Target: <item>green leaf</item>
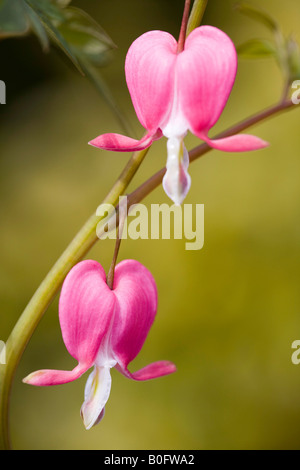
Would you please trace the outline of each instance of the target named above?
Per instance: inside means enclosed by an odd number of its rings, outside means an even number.
[[[68,8],[64,10],[65,20],[58,26],[58,30],[67,42],[72,48],[76,55],[83,55],[95,64],[102,65],[106,60],[106,52],[116,46],[104,31],[90,16],[80,9],[74,8]]]
[[[54,3],[58,6],[63,8],[67,6],[71,3],[72,0],[53,0]]]
[[[288,62],[289,73],[289,77],[290,81],[294,81],[295,80],[300,79],[300,50],[299,45],[293,37],[289,37],[287,41],[286,46]]]
[[[50,0],[22,0],[25,2],[38,14],[38,12],[40,12],[52,21],[63,21],[64,19],[63,10],[56,5]]]
[[[77,59],[77,58],[72,49],[56,27],[54,23],[53,18],[57,20],[64,20],[63,15],[57,14],[54,12],[56,11],[51,8],[48,9],[49,3],[47,0],[39,0],[39,2],[36,0],[26,0],[27,4],[33,9],[37,16],[40,20],[43,26],[52,40],[60,47],[71,60],[78,70],[82,73],[82,70]],[[46,10],[41,9],[46,6]]]
[[[127,122],[116,103],[107,85],[102,78],[97,67],[107,61],[107,52],[116,47],[110,38],[100,26],[90,16],[80,9],[67,7],[71,0],[0,0],[0,37],[28,33],[30,28],[37,36],[44,50],[49,49],[49,38],[53,40],[67,55],[82,74],[86,74],[104,98],[114,113],[126,133],[133,134]]]
[[[32,8],[26,3],[24,3],[26,13],[30,22],[30,25],[32,30],[36,35],[40,41],[42,47],[45,53],[49,50],[49,41],[46,30],[45,29],[41,21],[38,16]]]
[[[27,17],[25,13],[24,6],[22,0],[0,0],[0,38],[4,38],[12,36],[23,35],[27,34],[29,30],[29,22]]]
[[[263,24],[274,33],[278,31],[279,27],[277,23],[269,14],[262,10],[249,4],[249,3],[243,1],[234,5],[234,8],[241,13]]]
[[[276,57],[276,49],[274,45],[270,41],[263,39],[254,39],[246,42],[237,47],[237,51],[240,57],[250,59],[261,58],[272,57]]]

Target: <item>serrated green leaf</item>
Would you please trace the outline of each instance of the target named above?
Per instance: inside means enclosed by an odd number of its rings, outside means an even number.
[[[0,0],[0,38],[4,38],[12,36],[25,35],[29,30],[29,22],[25,12],[24,7],[22,0]]]
[[[253,59],[257,58],[276,57],[276,49],[274,45],[269,41],[262,39],[254,39],[246,42],[242,44],[237,47],[237,52],[240,57]]]
[[[269,29],[273,32],[275,32],[279,30],[278,24],[277,23],[269,14],[262,10],[256,7],[255,7],[248,3],[243,1],[234,5],[234,8],[241,13],[263,24]]]

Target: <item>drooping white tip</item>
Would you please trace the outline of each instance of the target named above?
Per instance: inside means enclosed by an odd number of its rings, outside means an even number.
[[[191,185],[191,178],[187,171],[189,164],[189,156],[186,148],[184,145],[182,137],[172,137],[168,139],[167,146],[168,154],[165,174],[162,182],[165,192],[176,205],[181,205],[189,190]]]
[[[84,425],[87,430],[100,422],[104,415],[104,408],[109,396],[111,388],[111,382],[110,367],[101,367],[95,366],[93,372],[89,376],[85,387],[84,402],[81,408],[81,415]]]

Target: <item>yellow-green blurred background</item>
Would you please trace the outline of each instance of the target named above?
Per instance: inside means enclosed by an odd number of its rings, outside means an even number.
[[[140,354],[129,367],[134,370],[156,360],[167,359],[176,363],[178,371],[171,376],[144,383],[134,383],[112,370],[112,389],[103,422],[88,432],[84,428],[79,414],[87,373],[76,382],[56,387],[37,388],[22,384],[21,379],[29,373],[40,368],[72,368],[76,362],[67,353],[61,338],[56,300],[42,320],[28,345],[16,374],[11,399],[11,426],[13,447],[17,449],[300,449],[300,367],[291,363],[291,343],[300,337],[300,182],[300,110],[295,109],[251,129],[252,133],[270,142],[269,149],[248,154],[229,154],[213,151],[191,165],[192,187],[185,203],[205,205],[205,245],[201,251],[185,251],[185,240],[124,240],[121,247],[120,259],[135,258],[148,267],[156,279],[159,293],[159,309],[155,323]],[[44,55],[35,37],[4,40],[0,45],[0,78],[7,84],[7,104],[0,109],[0,143],[1,169],[0,294],[1,298],[0,339],[5,341],[26,304],[47,272],[85,220],[96,208],[112,185],[128,158],[127,154],[101,151],[86,145],[89,140],[104,132],[123,132],[114,115],[90,82],[79,74],[68,60],[54,50]],[[72,3],[84,9],[98,21],[118,46],[109,65],[102,71],[120,107],[138,136],[144,132],[133,111],[124,76],[124,62],[127,49],[136,37],[151,29],[166,30],[178,36],[184,0],[77,0]],[[282,78],[273,60],[261,60],[240,62],[236,83],[228,104],[214,132],[219,131],[276,101],[281,94]],[[231,0],[210,0],[203,22],[222,28],[237,44],[254,37],[269,37],[264,27],[233,11]],[[294,32],[299,41],[300,12],[298,0],[264,0],[257,3],[279,20],[286,34]],[[131,187],[131,190],[166,163],[166,140],[154,144]],[[108,268],[112,257],[113,241],[99,241],[88,256]],[[169,202],[160,187],[145,200],[145,204]],[[191,134],[186,140],[189,149],[200,142]]]

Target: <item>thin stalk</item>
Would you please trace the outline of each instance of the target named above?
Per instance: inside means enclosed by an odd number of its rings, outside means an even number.
[[[281,102],[254,115],[218,134],[214,139],[225,138],[240,133],[254,125],[293,107],[298,107],[294,105],[291,100],[286,100],[285,102]],[[128,208],[134,204],[138,203],[154,190],[157,187],[161,184],[166,169],[162,168],[134,191],[128,195]],[[213,149],[204,143],[192,149],[189,153],[189,158],[191,163]]]
[[[192,10],[189,19],[187,27],[187,35],[189,35],[193,29],[197,28],[201,24],[202,20],[208,1],[209,0],[195,0],[193,4]]]
[[[117,227],[117,236],[115,248],[112,261],[107,277],[107,283],[108,287],[112,290],[113,288],[114,276],[115,268],[117,260],[121,242],[122,238],[122,234],[125,220],[127,216],[127,211],[121,210],[120,206],[119,205],[117,209],[118,215],[118,220],[116,220]]]
[[[14,374],[24,350],[37,325],[58,291],[65,277],[72,267],[81,260],[92,247],[98,239],[96,232],[96,228],[103,217],[93,214],[84,225],[44,279],[20,317],[6,343],[6,365],[0,368],[1,377],[0,384],[0,449],[6,449],[10,448],[8,413],[10,391]],[[139,152],[135,152],[132,156],[113,187],[104,200],[104,202],[116,206],[119,198],[124,192],[135,174],[147,153],[148,148]]]
[[[6,344],[7,362],[6,366],[0,369],[2,373],[0,385],[0,418],[1,424],[0,449],[9,449],[8,416],[8,406],[10,391],[14,374],[25,347],[37,325],[58,291],[66,275],[73,266],[84,257],[97,240],[96,228],[102,217],[92,215],[88,220],[56,263],[44,280],[34,295],[15,326]],[[125,191],[127,187],[147,153],[147,149],[133,155],[113,187],[103,202],[116,206],[119,198]],[[238,133],[283,111],[295,107],[291,101],[287,100],[263,111],[231,127],[215,137],[222,138]],[[129,206],[140,201],[161,183],[165,171],[164,167],[128,196]],[[205,142],[191,150],[189,154],[191,162],[212,150]]]
[[[97,217],[97,215],[93,214],[78,233],[47,275],[35,293],[16,324],[6,344],[6,358],[7,362],[6,366],[0,368],[0,449],[10,449],[9,426],[9,402],[10,392],[15,371],[25,348],[35,329],[45,312],[55,297],[65,277],[71,268],[85,256],[98,239],[96,232],[96,228],[103,217]],[[149,149],[138,152],[135,152],[121,174],[113,187],[103,202],[116,206],[119,198],[125,191]],[[190,0],[186,0],[184,12],[182,39],[180,39],[183,48],[186,34],[187,22],[187,18],[190,8]],[[193,21],[193,25],[199,12],[195,5],[201,3],[201,1],[195,0],[192,13]],[[191,30],[191,26],[189,26],[189,33]]]
[[[185,0],[185,3],[183,15],[180,32],[178,41],[177,52],[179,53],[183,51],[185,43],[187,26],[189,17],[189,15],[191,0]]]

